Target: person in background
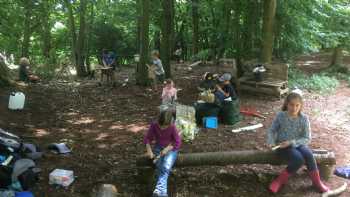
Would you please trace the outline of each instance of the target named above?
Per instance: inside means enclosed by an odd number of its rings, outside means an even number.
[[[157,80],[155,72],[156,70],[156,66],[152,64],[150,65],[146,64],[146,65],[148,69],[148,78],[149,78],[151,82],[151,86],[154,91],[157,90]]]
[[[281,158],[287,159],[288,165],[286,169],[282,171],[280,175],[270,184],[269,189],[272,193],[277,193],[283,185],[287,183],[289,177],[300,169],[303,164],[306,164],[310,177],[314,186],[322,193],[329,191],[329,188],[321,181],[316,162],[311,149],[307,146],[310,142],[311,138],[311,132],[309,118],[302,112],[303,104],[303,100],[300,94],[292,92],[286,98],[282,107],[282,111],[277,113],[267,134],[267,142],[270,147],[278,146],[276,153]]]
[[[237,99],[237,95],[235,89],[231,83],[232,76],[228,73],[224,73],[218,80],[219,82],[220,83],[216,85],[216,95],[222,103],[225,99],[227,99],[231,98],[231,100],[233,100]]]
[[[213,90],[214,92],[216,85],[216,77],[214,76],[215,75],[209,72],[207,72],[203,75],[203,79],[200,84],[198,88],[199,91]]]
[[[91,66],[90,67],[89,78],[91,79],[95,79],[96,78],[95,75],[96,69],[96,65],[97,64],[93,63],[89,65]]]
[[[177,100],[177,90],[174,83],[171,79],[166,79],[168,80],[165,80],[161,98],[162,98],[162,104],[171,104],[175,101]]]
[[[153,51],[152,54],[152,64],[156,67],[155,72],[155,74],[157,79],[157,83],[161,83],[161,85],[164,81],[165,72],[163,67],[162,64],[161,60],[159,58],[159,52],[157,51]]]
[[[153,194],[154,197],[168,197],[167,188],[167,183],[168,177],[177,157],[178,151],[181,145],[181,139],[175,126],[172,122],[173,114],[169,111],[162,111],[159,116],[158,121],[151,123],[148,131],[144,137],[144,143],[146,146],[146,155],[155,163],[157,170],[157,182]],[[156,142],[153,151],[151,146],[152,142]]]
[[[39,77],[33,74],[30,70],[30,63],[28,59],[24,57],[23,56],[20,60],[19,65],[19,80],[25,82],[37,82],[39,81]]]
[[[102,58],[102,62],[104,67],[112,67],[113,70],[117,69],[116,68],[116,55],[113,51],[109,51],[109,52],[105,49],[103,49]]]

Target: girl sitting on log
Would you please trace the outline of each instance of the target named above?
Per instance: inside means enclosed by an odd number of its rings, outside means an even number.
[[[287,183],[289,177],[296,172],[304,164],[306,164],[311,179],[314,186],[322,193],[329,191],[329,188],[322,183],[314,156],[311,149],[307,145],[311,139],[310,123],[308,117],[302,112],[303,104],[303,100],[300,94],[291,92],[286,98],[282,108],[282,111],[278,113],[273,121],[271,128],[268,131],[268,143],[271,147],[275,146],[280,147],[276,150],[277,156],[287,159],[288,165],[286,169],[282,171],[280,175],[270,184],[269,189],[272,193],[277,193],[283,185]]]
[[[157,181],[155,189],[153,193],[153,197],[167,197],[167,183],[168,177],[177,157],[177,154],[181,144],[181,139],[174,124],[172,124],[172,120],[173,114],[169,111],[162,111],[159,117],[157,122],[151,123],[150,127],[147,133],[144,138],[144,144],[146,144],[146,155],[155,163],[157,170]],[[155,146],[152,152],[151,143],[155,140]]]

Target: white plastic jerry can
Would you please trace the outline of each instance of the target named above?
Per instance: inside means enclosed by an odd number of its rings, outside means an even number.
[[[20,92],[13,92],[10,94],[8,108],[12,110],[22,110],[24,107],[25,100],[25,96],[24,93]]]

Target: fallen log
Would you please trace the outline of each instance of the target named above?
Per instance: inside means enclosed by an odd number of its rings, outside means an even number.
[[[279,165],[283,165],[287,163],[286,161],[279,158],[271,151],[249,150],[245,150],[241,151],[217,152],[195,153],[181,153],[179,154],[174,167],[208,166],[222,166],[236,164],[262,164]],[[336,163],[336,161],[334,153],[330,151],[315,151],[314,156],[318,164],[321,176],[325,179],[328,179],[331,175],[333,171],[333,168]],[[153,162],[146,157],[142,156],[137,159],[136,163],[137,167],[153,167]]]
[[[202,63],[202,61],[197,61],[188,66],[189,67],[191,68],[196,66]]]

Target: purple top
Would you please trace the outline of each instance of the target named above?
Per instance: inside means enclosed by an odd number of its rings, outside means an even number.
[[[164,129],[161,129],[158,123],[154,122],[152,123],[151,123],[150,127],[147,133],[144,137],[144,144],[151,144],[151,142],[155,140],[157,145],[158,145],[164,148],[170,144],[174,145],[173,146],[173,150],[177,150],[180,148],[181,144],[181,139],[174,124],[172,124],[168,127]]]

